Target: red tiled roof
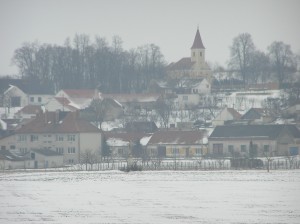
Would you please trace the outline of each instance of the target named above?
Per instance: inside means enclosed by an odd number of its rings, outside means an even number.
[[[36,114],[41,112],[42,111],[41,106],[37,105],[27,105],[17,112],[17,114],[23,113],[24,114]]]
[[[196,62],[192,62],[190,57],[187,57],[180,59],[178,62],[170,64],[168,67],[169,70],[190,70],[194,64]]]
[[[174,145],[187,145],[202,144],[203,134],[201,131],[158,131],[153,134],[153,135],[148,143],[148,145],[155,144],[162,144],[167,145],[165,144]]]
[[[162,94],[102,94],[101,96],[104,98],[110,98],[116,100],[121,103],[132,102],[136,102],[145,103],[154,102],[158,100],[161,95]]]
[[[95,93],[95,89],[63,89],[63,90],[69,97],[76,98],[92,98],[94,97],[96,92]]]
[[[17,130],[16,133],[70,133],[91,132],[100,132],[100,130],[88,122],[78,117],[79,115],[75,112],[60,112],[58,117],[57,112],[44,112],[46,113],[36,115],[38,116],[30,122],[24,125]]]
[[[236,119],[240,119],[242,115],[233,108],[227,108],[227,111],[232,114],[232,116]]]
[[[197,29],[196,35],[192,46],[191,49],[205,49],[205,48],[202,42],[200,34],[199,29]]]

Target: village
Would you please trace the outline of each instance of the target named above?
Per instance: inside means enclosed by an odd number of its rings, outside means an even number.
[[[299,168],[300,133],[299,129],[300,113],[300,100],[293,105],[282,107],[278,101],[289,97],[277,82],[270,81],[259,84],[244,85],[236,79],[220,79],[226,72],[222,71],[212,72],[205,59],[205,49],[198,28],[191,49],[191,55],[167,66],[167,79],[159,80],[152,80],[148,89],[142,93],[102,93],[101,87],[93,89],[62,89],[55,92],[45,86],[20,79],[4,78],[0,80],[1,95],[0,142],[0,170],[17,169],[38,169],[72,167],[82,165],[88,170],[101,163],[103,169],[113,168],[111,164],[119,164],[116,169],[139,164],[145,169],[160,169],[235,168],[262,168],[264,161],[273,162],[275,167]],[[300,78],[297,72],[293,77]]]

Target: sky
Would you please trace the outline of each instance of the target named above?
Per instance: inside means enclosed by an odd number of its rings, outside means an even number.
[[[295,0],[171,0],[0,0],[0,76],[18,74],[18,69],[11,61],[15,50],[21,47],[24,42],[34,42],[63,45],[67,37],[73,38],[75,34],[88,34],[92,41],[96,35],[106,38],[109,43],[114,35],[120,36],[123,42],[123,49],[128,50],[146,44],[155,44],[159,46],[167,63],[175,62],[184,57],[189,57],[192,44],[198,27],[206,50],[206,60],[210,63],[226,66],[230,57],[230,48],[234,37],[245,32],[250,33],[256,48],[265,52],[268,46],[274,41],[281,41],[290,45],[294,53],[300,54],[300,31],[299,27],[300,15],[300,1]]]

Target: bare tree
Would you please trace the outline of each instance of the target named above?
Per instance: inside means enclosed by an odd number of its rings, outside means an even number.
[[[271,62],[273,66],[273,68],[277,76],[278,81],[281,86],[283,82],[283,81],[288,79],[287,75],[296,71],[296,64],[294,55],[291,49],[290,45],[284,43],[280,41],[274,41],[268,48],[268,50]]]
[[[254,43],[253,43],[251,35],[248,33],[242,33],[233,39],[233,41],[232,45],[230,49],[231,54],[230,65],[233,69],[237,69],[240,73],[243,80],[245,87],[248,78],[250,65],[251,63],[251,58],[255,49]]]
[[[162,121],[164,127],[167,128],[168,128],[170,118],[172,109],[172,102],[169,100],[164,98],[157,101],[155,106],[155,110],[160,117]]]

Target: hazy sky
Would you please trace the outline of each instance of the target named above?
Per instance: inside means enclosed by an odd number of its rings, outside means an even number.
[[[206,60],[212,63],[216,62],[225,65],[229,58],[229,48],[234,37],[241,33],[246,32],[250,33],[257,48],[264,51],[275,40],[284,42],[291,45],[292,49],[295,53],[300,53],[300,12],[300,0],[294,0],[157,0],[0,0],[0,75],[17,73],[17,68],[11,65],[11,60],[14,50],[20,47],[23,42],[32,42],[37,40],[41,43],[49,43],[62,45],[67,37],[72,37],[77,33],[86,33],[93,39],[95,35],[103,36],[110,42],[113,35],[118,35],[123,39],[123,49],[135,48],[146,43],[153,43],[159,46],[167,62],[177,61],[181,58],[190,56],[190,50],[198,24],[203,43],[206,48]]]

